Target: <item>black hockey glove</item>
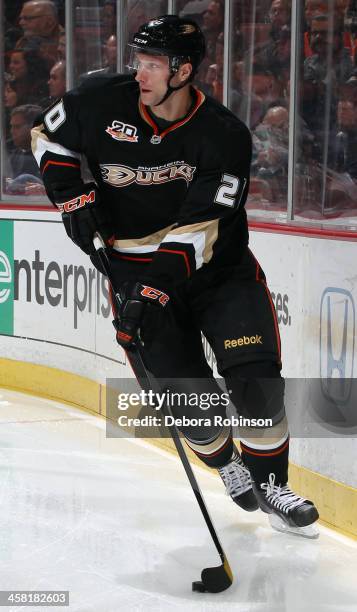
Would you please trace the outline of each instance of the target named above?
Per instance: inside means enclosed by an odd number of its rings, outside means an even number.
[[[101,204],[97,186],[93,183],[84,184],[79,183],[70,189],[53,191],[55,203],[62,214],[63,223],[67,234],[78,247],[88,254],[96,253],[93,244],[93,237],[96,231],[99,233],[107,244],[111,244],[114,239],[113,223],[111,221],[110,216],[105,207]]]
[[[148,284],[143,284],[140,282],[126,281],[121,287],[118,293],[121,304],[114,323],[117,333],[117,341],[123,348],[127,348],[136,340],[146,313],[147,308],[153,309],[153,308],[162,310],[166,306],[170,299],[168,295],[160,290],[155,288]]]

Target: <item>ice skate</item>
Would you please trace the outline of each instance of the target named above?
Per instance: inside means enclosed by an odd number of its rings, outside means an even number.
[[[244,464],[236,447],[234,447],[234,452],[232,458],[228,464],[218,469],[218,471],[226,487],[226,492],[232,499],[238,505],[243,509],[250,512],[258,509],[259,507],[258,503],[252,488],[252,484],[249,470]]]
[[[275,485],[275,474],[271,473],[269,476],[269,482],[260,484],[260,488],[253,482],[253,488],[260,507],[264,512],[269,514],[269,519],[271,526],[275,529],[284,533],[290,533],[304,537],[311,538],[317,538],[319,533],[315,523],[319,517],[318,511],[312,502],[301,497],[296,494],[286,485],[285,486]]]

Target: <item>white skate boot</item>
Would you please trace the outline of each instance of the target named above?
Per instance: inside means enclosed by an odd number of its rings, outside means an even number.
[[[250,512],[258,509],[259,507],[257,500],[252,488],[252,483],[250,473],[248,469],[244,464],[236,447],[234,447],[234,452],[232,458],[228,464],[218,469],[218,471],[226,487],[226,492],[231,496],[232,500],[245,510]]]

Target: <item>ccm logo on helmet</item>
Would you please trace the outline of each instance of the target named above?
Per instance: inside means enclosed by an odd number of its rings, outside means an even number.
[[[58,209],[61,213],[66,212],[70,213],[71,212],[85,206],[87,204],[95,202],[95,191],[93,190],[88,194],[84,194],[73,199],[69,201],[57,204]]]
[[[256,344],[263,344],[262,340],[262,336],[261,336],[257,334],[254,336],[249,336],[251,337],[244,336],[240,338],[229,340],[228,339],[224,341],[224,348],[227,349],[235,348],[240,347],[245,345]]]
[[[158,300],[158,301],[162,306],[166,306],[166,305],[170,299],[168,295],[154,288],[147,286],[144,285],[143,288],[140,293],[144,297],[154,300]]]

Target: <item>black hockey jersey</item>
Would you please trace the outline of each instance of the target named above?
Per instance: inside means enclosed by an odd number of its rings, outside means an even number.
[[[33,153],[40,167],[48,195],[53,202],[52,191],[60,185],[64,188],[81,179],[81,160],[85,157],[101,194],[101,204],[109,208],[113,220],[115,236],[114,248],[122,258],[150,261],[150,275],[177,281],[191,276],[201,269],[217,269],[237,262],[248,241],[247,221],[244,206],[248,192],[251,155],[251,137],[248,128],[226,108],[192,87],[193,104],[188,115],[161,131],[154,117],[140,101],[138,84],[130,75],[91,78],[77,89],[71,91],[42,114],[32,131]]]

